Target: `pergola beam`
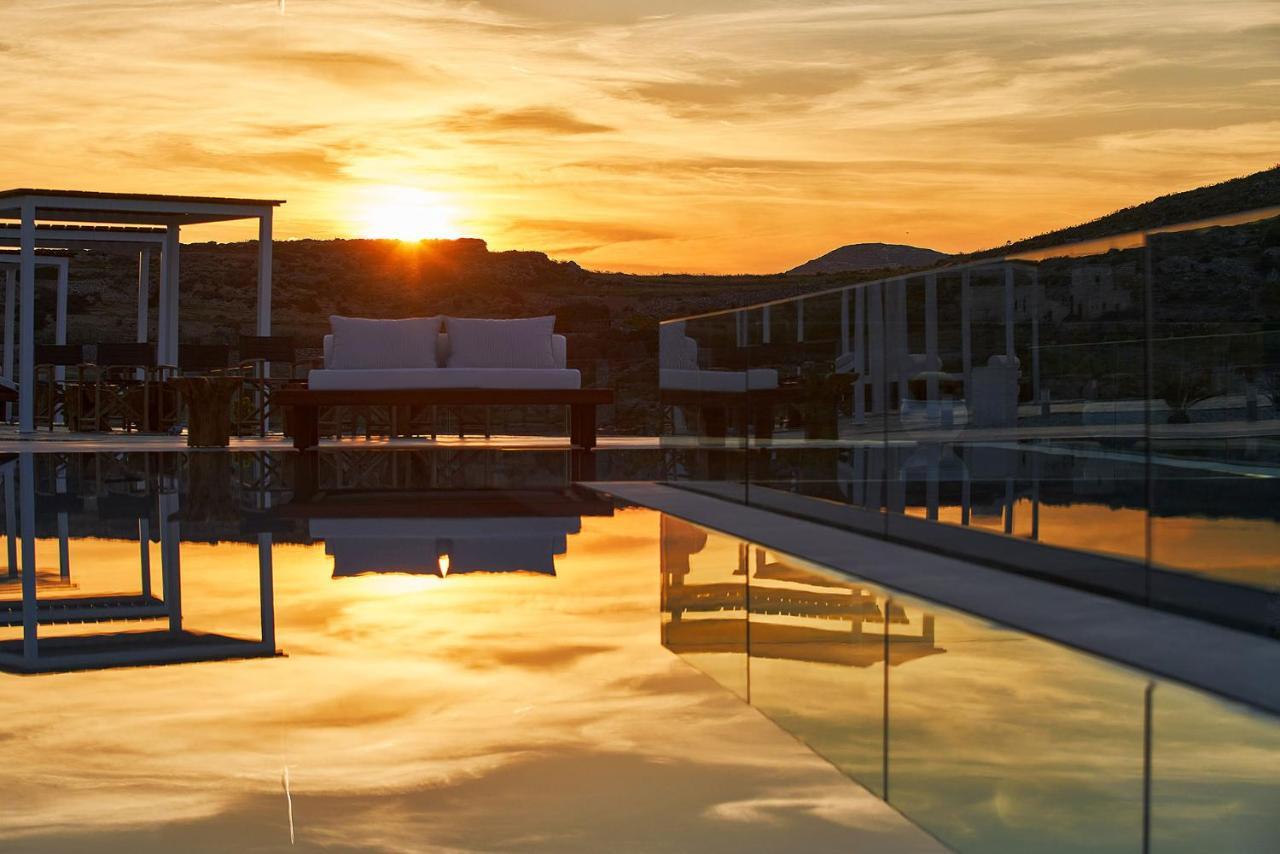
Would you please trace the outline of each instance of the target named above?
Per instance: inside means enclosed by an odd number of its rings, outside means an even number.
[[[259,228],[258,306],[255,325],[258,335],[271,334],[271,283],[273,210],[284,201],[214,197],[107,193],[38,189],[0,190],[0,246],[19,246],[19,282],[19,431],[26,434],[34,431],[34,270],[36,245],[81,248],[84,244],[125,246],[141,249],[138,276],[138,341],[144,344],[147,337],[150,245],[161,248],[157,362],[179,367],[179,280],[180,230],[182,226],[242,219],[257,219]],[[60,344],[66,340],[67,275],[62,269],[58,287],[58,323],[54,334]],[[6,312],[15,301],[6,301]],[[18,220],[16,226],[3,220]]]

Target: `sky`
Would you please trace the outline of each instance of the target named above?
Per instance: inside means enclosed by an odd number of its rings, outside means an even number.
[[[1115,2],[912,0],[878,3],[829,0],[278,0],[0,0],[0,80],[4,80],[5,155],[0,185],[283,198],[276,237],[480,236],[495,249],[534,249],[596,269],[642,272],[777,272],[850,242],[908,243],[950,252],[980,249],[1087,220],[1124,206],[1274,166],[1280,138],[1280,5],[1270,0]],[[210,226],[189,239],[244,239],[244,226]]]

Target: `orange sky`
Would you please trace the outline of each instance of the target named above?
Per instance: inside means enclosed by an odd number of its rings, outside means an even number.
[[[1280,132],[1280,5],[1268,0],[1092,2],[753,0],[289,0],[282,13],[278,0],[33,0],[5,4],[0,39],[0,79],[5,80],[5,150],[0,185],[285,197],[278,237],[361,236],[385,229],[387,199],[417,198],[423,233],[479,235],[496,248],[537,248],[595,269],[771,273],[851,241],[907,242],[948,251],[976,249],[1087,219],[1154,196],[1273,166]],[[210,227],[188,239],[235,239],[247,233]]]

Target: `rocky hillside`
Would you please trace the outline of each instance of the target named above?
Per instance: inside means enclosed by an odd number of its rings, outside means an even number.
[[[787,274],[808,275],[884,269],[888,270],[927,267],[947,258],[947,254],[928,249],[906,245],[878,243],[858,243],[843,246],[789,270]]]

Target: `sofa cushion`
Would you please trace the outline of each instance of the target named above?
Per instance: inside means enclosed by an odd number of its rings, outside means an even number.
[[[449,341],[448,368],[506,368],[553,369],[557,367],[552,341],[555,319],[554,315],[534,318],[510,319],[446,318]]]
[[[308,387],[314,390],[385,390],[482,388],[495,389],[576,389],[581,387],[581,375],[577,369],[486,368],[422,368],[418,369],[365,369],[353,370],[331,369],[311,371],[308,376]]]
[[[402,319],[372,319],[344,317],[335,315],[330,317],[333,333],[332,350],[327,364],[340,370],[410,368],[436,368],[436,343],[441,321],[440,316]]]

